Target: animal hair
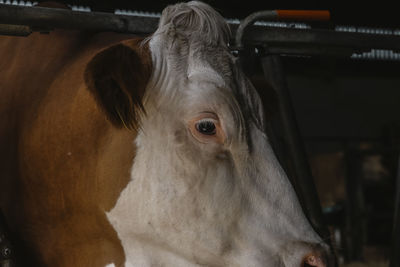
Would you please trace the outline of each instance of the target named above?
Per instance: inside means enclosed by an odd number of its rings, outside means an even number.
[[[230,36],[230,29],[223,17],[210,6],[200,1],[193,1],[186,3],[179,3],[168,7],[164,10],[160,19],[158,32],[169,35],[174,38],[184,39],[190,41],[206,43],[207,45],[216,46],[222,45],[227,46]]]

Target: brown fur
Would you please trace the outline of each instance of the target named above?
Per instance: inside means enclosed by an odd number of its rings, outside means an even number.
[[[133,142],[136,132],[114,126],[106,120],[104,110],[110,114],[111,100],[100,95],[93,85],[98,77],[88,78],[89,73],[102,66],[102,60],[91,64],[86,73],[91,92],[87,90],[84,80],[84,74],[90,60],[99,52],[113,54],[102,49],[129,37],[115,34],[88,34],[65,31],[55,31],[48,35],[33,34],[28,38],[0,37],[0,149],[2,153],[0,163],[0,206],[10,227],[13,240],[15,244],[20,266],[104,266],[113,261],[117,267],[124,263],[125,257],[117,235],[103,213],[113,207],[122,189],[126,186],[135,152]],[[151,63],[148,49],[137,50],[137,40],[111,47],[112,50],[120,47],[131,56],[119,58],[122,67],[131,64],[132,57],[146,62],[146,71],[140,72],[141,77],[132,79],[129,83],[139,83],[137,88],[118,77],[116,81],[130,99],[122,118],[133,126],[137,119],[132,116],[132,105],[139,105],[145,83],[150,75]],[[122,125],[111,114],[107,116],[117,125]],[[99,108],[93,95],[97,98],[103,108]],[[134,65],[130,71],[138,70],[138,65]]]

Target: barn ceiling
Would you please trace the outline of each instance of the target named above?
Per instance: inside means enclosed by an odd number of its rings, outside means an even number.
[[[248,0],[244,1],[234,0],[229,1],[223,0],[203,0],[217,9],[226,17],[243,18],[253,12],[265,9],[326,9],[331,11],[332,16],[332,20],[334,24],[377,27],[400,28],[400,13],[394,1],[386,0],[382,0],[378,2],[366,1],[345,1],[335,1],[331,0],[327,1],[307,0],[300,1],[286,0],[267,0],[263,1],[255,0]],[[93,9],[105,11],[111,11],[116,8],[122,8],[155,12],[159,12],[168,4],[179,2],[172,0],[148,1],[116,0],[112,1],[108,0],[64,0],[65,3],[90,6]]]

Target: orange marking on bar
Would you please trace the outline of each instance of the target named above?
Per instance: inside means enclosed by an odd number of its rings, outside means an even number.
[[[327,10],[276,10],[279,19],[288,20],[294,20],[313,21],[326,21],[330,20],[330,12]]]

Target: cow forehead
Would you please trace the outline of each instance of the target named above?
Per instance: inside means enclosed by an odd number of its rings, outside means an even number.
[[[181,74],[188,74],[199,65],[203,64],[216,70],[224,76],[224,73],[230,74],[230,62],[228,46],[230,35],[229,27],[223,17],[209,6],[200,2],[190,2],[173,5],[167,8],[163,11],[158,28],[151,38],[152,47],[156,50],[153,59],[158,57],[158,60],[165,59],[169,62],[169,67],[174,69]]]
[[[226,79],[224,79],[222,75],[210,67],[200,66],[196,68],[189,69],[188,72],[187,76],[189,83],[199,84],[200,83],[211,84],[216,88],[220,88],[227,87],[227,84]]]

